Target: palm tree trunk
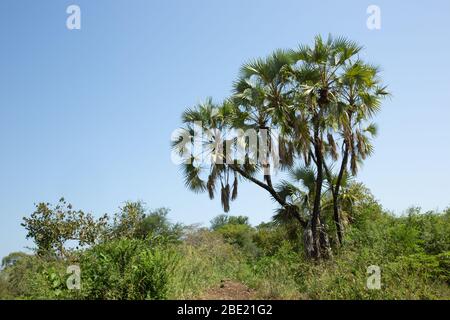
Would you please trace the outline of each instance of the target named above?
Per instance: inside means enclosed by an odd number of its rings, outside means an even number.
[[[345,171],[348,163],[348,159],[349,155],[347,144],[345,144],[341,166],[337,180],[336,185],[332,193],[333,195],[333,206],[334,220],[336,225],[338,241],[341,246],[343,242],[343,228],[340,217],[340,189]]]
[[[337,237],[338,243],[341,246],[343,243],[343,230],[342,225],[340,220],[339,207],[339,195],[335,192],[333,192],[333,216],[336,228]]]
[[[313,254],[315,259],[320,259],[321,255],[320,234],[320,229],[321,225],[320,221],[321,205],[321,195],[324,176],[323,173],[323,165],[322,142],[319,133],[319,128],[318,121],[315,121],[314,136],[314,149],[316,160],[317,170],[317,174],[315,188],[313,209],[311,221],[311,227],[313,242],[313,246],[314,250]]]

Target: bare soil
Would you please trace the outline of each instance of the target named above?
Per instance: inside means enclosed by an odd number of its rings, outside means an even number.
[[[200,300],[250,300],[255,298],[255,294],[254,290],[239,282],[230,280],[222,280],[219,286],[210,288],[199,297]]]

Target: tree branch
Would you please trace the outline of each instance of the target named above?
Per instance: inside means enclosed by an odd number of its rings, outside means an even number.
[[[233,164],[229,167],[236,171],[240,174],[245,178],[256,184],[270,193],[275,200],[282,206],[286,205],[286,201],[280,197],[280,195],[275,191],[273,187],[271,187],[263,182],[253,177],[237,166]]]
[[[303,228],[307,228],[307,223],[300,215],[297,210],[293,210],[293,205],[287,203],[276,191],[272,186],[272,184],[270,181],[270,185],[266,184],[263,182],[253,177],[238,166],[233,164],[229,164],[230,168],[242,175],[243,177],[259,186],[269,192],[274,199],[282,206],[290,210],[302,226]]]

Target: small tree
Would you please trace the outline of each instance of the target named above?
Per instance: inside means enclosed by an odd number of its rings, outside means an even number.
[[[228,224],[235,225],[243,225],[250,226],[248,217],[244,216],[230,216],[223,214],[221,214],[212,219],[210,223],[211,225],[211,229],[215,231]]]
[[[77,247],[81,247],[94,244],[99,241],[107,224],[107,217],[106,215],[97,220],[90,214],[87,214],[80,210],[76,211],[72,209],[72,205],[67,203],[63,197],[56,206],[52,206],[48,203],[39,203],[34,211],[29,218],[25,217],[22,225],[27,231],[27,239],[32,239],[36,245],[36,251],[39,256],[51,256],[61,258],[66,258],[70,256],[71,249],[66,246],[69,241],[75,241]]]
[[[174,224],[169,221],[168,217],[169,209],[165,208],[160,208],[153,210],[148,210],[143,202],[139,201],[135,202],[128,201],[120,208],[120,212],[115,215],[113,223],[109,228],[108,237],[110,239],[119,239],[123,238],[132,239],[162,238],[170,241],[179,239],[183,230],[183,226],[180,224]]]

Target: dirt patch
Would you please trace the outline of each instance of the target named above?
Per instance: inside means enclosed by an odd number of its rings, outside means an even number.
[[[230,280],[222,280],[220,284],[216,287],[210,288],[198,298],[201,300],[249,300],[255,298],[255,294],[254,290],[239,282],[234,281]]]

